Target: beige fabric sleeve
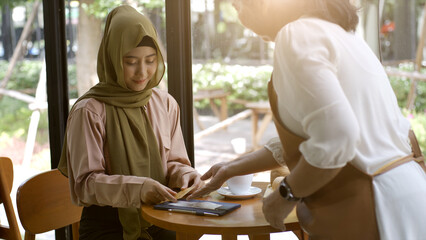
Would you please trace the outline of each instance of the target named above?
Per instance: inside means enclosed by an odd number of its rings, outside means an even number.
[[[71,112],[68,121],[68,133],[67,137],[68,145],[68,158],[71,193],[73,202],[79,205],[88,206],[93,204],[102,206],[107,205],[115,207],[140,207],[141,203],[140,196],[140,192],[145,179],[144,177],[109,175],[107,174],[108,170],[105,152],[105,108],[103,104],[93,99],[81,100],[75,107],[75,110]]]
[[[108,175],[109,167],[109,159],[105,144],[106,138],[105,124],[106,116],[104,104],[94,99],[86,99],[77,103],[73,111],[69,114],[67,135],[68,149],[68,164],[72,199],[74,203],[85,206],[94,205],[120,207],[141,207],[141,189],[146,178],[142,177],[130,176]],[[163,170],[168,180],[168,188],[181,188],[180,180],[183,175],[196,170],[191,167],[186,151],[179,119],[179,107],[176,101],[166,92],[155,89],[147,108],[147,112],[157,138],[163,166]],[[109,151],[115,150],[111,145]]]
[[[271,152],[274,158],[277,162],[279,164],[282,166],[286,166],[286,164],[283,158],[283,152],[282,145],[280,141],[279,137],[275,137],[271,139],[264,145],[265,148]]]
[[[178,180],[185,174],[196,170],[192,168],[187,154],[182,132],[180,125],[180,110],[178,104],[172,96],[166,92],[158,89],[153,89],[153,94],[148,106],[147,110],[153,123],[153,127],[154,131],[159,138],[159,145],[162,158],[164,162],[166,174],[168,182],[168,187],[173,188],[180,188],[182,183]]]

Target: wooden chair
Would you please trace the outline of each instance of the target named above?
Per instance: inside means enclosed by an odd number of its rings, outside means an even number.
[[[16,240],[21,239],[21,236],[16,218],[15,213],[10,196],[12,188],[13,182],[13,165],[11,159],[6,157],[0,157],[0,204],[3,204],[7,218],[9,226],[1,225],[0,223],[0,238],[7,239]]]
[[[20,220],[22,225],[25,230],[25,240],[35,239],[35,235],[64,227],[68,225],[72,224],[72,233],[75,240],[79,237],[78,232],[79,222],[81,217],[82,207],[74,205],[71,201],[68,179],[60,173],[56,168],[39,174],[32,177],[25,182],[21,184],[17,191],[17,208]]]

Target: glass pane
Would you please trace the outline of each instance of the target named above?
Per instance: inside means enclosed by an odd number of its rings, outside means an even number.
[[[399,106],[403,109],[403,113],[407,116],[416,135],[423,153],[426,153],[426,102],[425,59],[426,16],[425,14],[426,6],[424,1],[407,0],[403,2],[386,0],[380,1],[381,5],[378,6],[379,12],[379,25],[378,29],[382,61],[390,79],[390,82],[396,94]],[[411,78],[403,75],[416,73],[419,74],[420,78]],[[367,6],[371,7],[372,3],[366,2]]]
[[[267,121],[268,114],[259,110],[266,110],[267,105],[257,105],[267,100],[266,85],[271,73],[273,44],[264,42],[249,30],[245,29],[239,22],[230,0],[191,0],[192,22],[194,102],[195,167],[201,172],[205,172],[214,163],[224,161],[230,161],[238,156],[243,151],[250,151],[261,146],[271,137],[276,135],[275,130],[272,123]],[[417,57],[422,58],[420,72],[424,73],[424,44],[419,48],[418,44],[426,34],[421,30],[424,23],[424,1],[418,1],[410,0],[405,3],[394,1],[380,1],[380,6],[377,1],[365,0],[353,0],[360,9],[359,14],[360,20],[356,34],[364,38],[371,48],[378,56],[382,55],[385,64],[408,59],[410,63],[396,64],[400,71],[413,71],[415,67],[412,61]],[[402,108],[407,108],[413,89],[416,94],[410,109],[415,111],[407,115],[420,136],[420,145],[426,150],[425,136],[424,138],[426,116],[425,81],[419,81],[415,86],[410,78],[391,76],[390,81],[397,95],[399,103]],[[258,119],[252,114],[259,111]],[[266,119],[264,126],[261,122]]]
[[[2,93],[0,97],[0,155],[10,157],[15,165],[39,171],[50,169],[50,157],[46,97],[46,84],[44,60],[43,21],[42,4],[22,1],[18,1],[1,7],[1,28],[2,40],[0,44],[0,66],[2,70],[0,74],[0,86]]]
[[[15,198],[17,188],[32,175],[50,169],[50,155],[48,126],[46,86],[46,74],[44,62],[43,11],[41,2],[29,1],[7,1],[0,4],[1,14],[0,70],[0,156],[10,158],[14,165],[14,181],[11,193],[12,203],[16,204]],[[3,208],[0,208],[0,222],[8,222]]]
[[[272,137],[277,136],[274,127],[269,117],[264,118],[269,114],[269,109],[266,86],[272,71],[273,43],[268,43],[240,24],[235,10],[230,0],[191,0],[193,63],[194,105],[195,167],[202,173],[215,163],[233,160],[242,153],[257,149]],[[260,173],[255,175],[255,180],[262,180],[269,181],[269,173]]]

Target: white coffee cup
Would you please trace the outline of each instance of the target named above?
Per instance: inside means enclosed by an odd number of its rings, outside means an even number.
[[[244,138],[238,137],[240,138],[235,138],[231,140],[231,143],[233,147],[234,152],[238,154],[242,154],[246,152],[246,139]]]
[[[248,175],[235,176],[227,180],[227,183],[228,187],[233,194],[236,195],[244,195],[248,194],[250,189],[253,177],[253,174],[246,174]]]

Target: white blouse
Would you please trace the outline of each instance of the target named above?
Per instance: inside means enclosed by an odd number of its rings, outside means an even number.
[[[302,18],[285,26],[277,35],[275,48],[273,82],[278,98],[279,115],[288,128],[297,134],[308,139],[300,145],[300,150],[310,164],[320,168],[335,168],[342,167],[352,160],[354,165],[367,173],[373,173],[387,162],[409,154],[411,150],[408,141],[409,122],[402,114],[397,104],[397,100],[382,65],[368,46],[360,37],[353,33],[347,32],[338,25],[315,18]]]
[[[275,48],[273,82],[278,99],[279,116],[287,127],[295,133],[307,139],[299,147],[307,162],[319,168],[335,168],[342,167],[352,160],[352,164],[370,175],[386,163],[412,153],[408,138],[410,126],[409,121],[402,115],[393,91],[382,65],[368,46],[359,36],[346,31],[338,25],[315,18],[302,18],[285,26],[277,35]],[[426,174],[417,163],[411,161],[374,178],[373,183],[376,213],[381,240],[412,240],[425,239],[426,229],[423,225],[426,220]],[[265,147],[271,150],[276,160],[283,165],[281,144],[274,138]]]

